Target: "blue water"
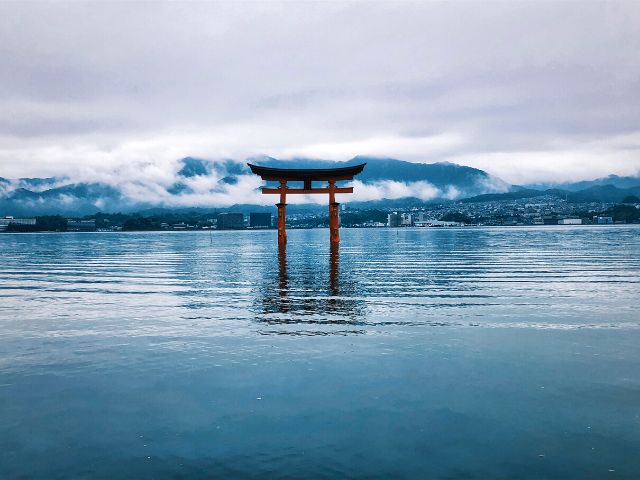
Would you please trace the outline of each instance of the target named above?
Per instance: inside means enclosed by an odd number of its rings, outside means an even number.
[[[142,233],[0,234],[0,479],[28,479],[371,478],[470,479],[639,479],[640,471],[640,228],[631,226],[458,229],[343,229],[339,253],[328,247],[328,230],[290,230],[286,252],[278,252],[274,231]]]

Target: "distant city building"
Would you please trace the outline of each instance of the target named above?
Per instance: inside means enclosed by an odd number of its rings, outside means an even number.
[[[362,223],[362,226],[365,227],[385,227],[387,224],[383,222],[377,222],[373,221],[371,222],[366,222]]]
[[[391,227],[410,226],[412,225],[412,215],[408,213],[404,213],[392,212],[387,215],[387,226]]]
[[[88,220],[67,219],[67,231],[77,232],[82,231],[96,231],[96,224],[95,219]]]
[[[428,216],[426,212],[421,211],[414,214],[414,215],[413,221],[414,219],[414,224],[427,222],[429,220]]]
[[[3,231],[7,229],[9,225],[13,224],[14,225],[36,225],[36,218],[15,218],[11,216],[7,216],[0,219],[0,231]]]
[[[263,212],[251,212],[249,215],[249,226],[252,228],[270,228],[272,225],[272,214]]]
[[[464,223],[453,221],[432,220],[429,222],[429,226],[434,227],[447,227],[460,226],[464,226]]]
[[[415,220],[413,223],[414,226],[419,227],[423,227],[440,226],[443,222],[433,219],[425,218],[427,217],[423,215],[422,220]]]
[[[582,220],[577,218],[566,218],[558,221],[559,226],[560,225],[580,225],[582,224]]]
[[[400,223],[399,221],[400,226],[411,226],[412,224],[412,215],[408,213],[402,213],[400,216]]]
[[[387,215],[387,223],[388,227],[398,227],[399,225],[400,219],[400,215],[396,212],[392,212]]]
[[[241,213],[222,213],[217,215],[217,224],[216,222],[217,229],[240,229],[244,228],[244,215]]]
[[[613,218],[610,216],[594,216],[593,219],[593,223],[596,224],[613,224]]]

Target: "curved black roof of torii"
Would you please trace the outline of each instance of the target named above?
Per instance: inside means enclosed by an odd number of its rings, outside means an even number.
[[[264,180],[277,180],[306,181],[349,180],[362,171],[367,163],[352,166],[336,168],[304,169],[294,168],[292,169],[267,167],[255,165],[249,163],[247,164],[253,173],[260,176]]]

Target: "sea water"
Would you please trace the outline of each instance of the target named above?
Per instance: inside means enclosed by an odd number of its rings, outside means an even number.
[[[640,471],[640,228],[633,226],[523,228],[342,229],[340,248],[330,248],[326,229],[289,231],[287,250],[278,249],[275,231],[19,234],[0,234],[0,479],[322,478],[521,479],[639,479]]]

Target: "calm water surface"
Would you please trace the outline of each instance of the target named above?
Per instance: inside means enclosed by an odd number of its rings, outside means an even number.
[[[278,252],[274,231],[81,234],[0,234],[0,479],[248,478],[597,479],[640,479],[640,227],[617,226],[484,229],[345,229],[339,252],[329,250],[327,230],[290,231],[287,252]]]

